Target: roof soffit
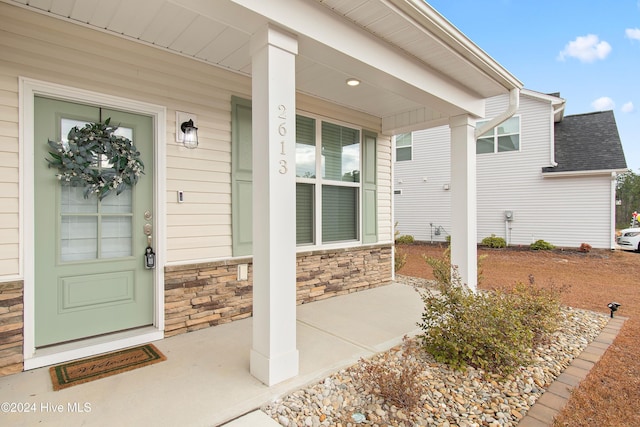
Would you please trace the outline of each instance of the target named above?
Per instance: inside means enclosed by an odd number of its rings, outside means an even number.
[[[398,9],[396,4],[414,0],[339,0],[339,4],[349,10],[341,11],[332,8],[330,0],[291,1],[287,0],[149,0],[74,2],[63,0],[49,0],[45,8],[39,0],[0,0],[8,3],[19,4],[59,18],[160,48],[248,75],[252,69],[249,48],[251,36],[271,22],[297,35],[300,47],[296,73],[296,83],[299,91],[383,118],[412,117],[426,127],[432,119],[442,122],[443,117],[466,113],[481,117],[485,114],[483,98],[506,92],[503,83],[463,57]],[[346,77],[358,77],[363,83],[356,91],[348,91],[344,84]]]

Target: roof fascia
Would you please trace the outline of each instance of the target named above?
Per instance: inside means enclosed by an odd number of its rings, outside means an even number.
[[[473,87],[466,87],[431,69],[423,63],[397,49],[385,41],[368,32],[325,7],[314,2],[292,2],[288,0],[229,0],[235,3],[265,17],[271,22],[308,39],[306,43],[307,47],[314,46],[324,54],[322,47],[327,47],[357,61],[362,64],[367,64],[375,70],[373,84],[377,84],[376,79],[391,76],[397,79],[394,89],[399,94],[424,105],[437,104],[447,115],[456,115],[464,112],[479,117],[484,116],[484,100],[478,97]],[[417,22],[425,28],[425,34],[430,34],[431,30],[415,19],[408,19],[407,15],[403,14],[404,18],[413,23]],[[520,83],[512,77],[510,85],[505,83],[502,87],[509,88]],[[498,73],[488,74],[499,83],[504,83],[504,79],[499,79]],[[198,3],[198,0],[172,0],[178,2]],[[305,54],[303,50],[305,40],[300,40],[301,54]],[[370,76],[357,76],[362,81]],[[339,66],[334,57],[332,66]],[[496,64],[508,76],[512,76]],[[388,1],[380,0],[390,5]]]
[[[554,122],[560,122],[564,117],[564,113],[566,105],[566,100],[563,98],[526,89],[523,88],[521,91],[521,95],[537,100],[550,103],[553,109]]]
[[[392,4],[413,20],[414,24],[425,29],[436,37],[453,51],[465,58],[488,76],[508,90],[515,89],[522,89],[524,84],[472,41],[431,6],[422,0],[380,0],[385,3]]]

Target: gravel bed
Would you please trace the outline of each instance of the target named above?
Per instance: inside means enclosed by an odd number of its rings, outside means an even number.
[[[291,427],[348,426],[466,426],[515,426],[552,382],[599,333],[608,321],[608,317],[603,314],[563,306],[559,330],[545,344],[534,349],[533,363],[507,376],[489,375],[481,370],[469,368],[463,371],[454,371],[435,361],[429,355],[417,350],[415,339],[406,339],[403,344],[340,371],[317,383],[277,399],[260,409],[284,426]],[[415,392],[416,404],[410,409],[394,405],[377,395],[371,383],[362,382],[363,372],[372,366],[383,367],[377,372],[410,373],[415,379]],[[429,287],[432,282],[399,275],[397,282],[420,287]]]

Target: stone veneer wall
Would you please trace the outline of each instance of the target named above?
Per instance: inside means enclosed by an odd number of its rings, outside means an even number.
[[[14,373],[23,371],[23,336],[24,324],[23,281],[15,281],[13,282],[0,283],[0,376],[8,375]]]
[[[192,331],[248,317],[252,315],[252,257],[217,262],[165,267],[165,337]],[[388,245],[370,245],[353,248],[325,250],[297,253],[297,303],[301,304],[374,287],[390,282],[392,274],[392,247]],[[237,281],[237,266],[241,264],[248,264],[248,281]]]
[[[165,267],[165,337],[196,330],[248,317],[252,315],[252,257],[224,261],[178,266]],[[392,269],[392,249],[390,245],[371,245],[354,248],[305,252],[297,254],[297,303],[301,304],[371,288],[391,282]],[[23,336],[24,324],[23,281],[0,283],[0,376],[21,372],[23,368]],[[239,264],[248,264],[248,280],[237,281],[237,269]]]

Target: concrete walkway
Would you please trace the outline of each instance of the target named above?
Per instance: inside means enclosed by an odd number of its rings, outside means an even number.
[[[31,426],[35,425],[60,426],[216,426],[237,418],[280,396],[324,377],[365,357],[387,349],[401,342],[403,336],[416,333],[422,307],[419,295],[409,286],[396,284],[297,306],[297,345],[300,355],[300,376],[271,387],[266,386],[249,374],[252,318],[168,338],[154,343],[168,358],[164,362],[54,392],[47,367],[0,378],[0,402],[14,403],[14,409],[23,413],[6,413],[4,405],[0,414],[0,426]],[[234,421],[232,426],[278,425],[259,411]]]
[[[255,427],[280,425],[256,408],[280,396],[317,381],[344,367],[351,365],[361,357],[367,357],[401,343],[403,335],[413,335],[419,332],[416,325],[422,311],[422,301],[414,289],[405,285],[393,284],[374,289],[298,306],[297,313],[297,344],[300,355],[300,376],[268,388],[249,374],[252,319],[247,319],[161,340],[154,344],[167,356],[167,361],[55,392],[53,392],[47,367],[0,378],[0,425],[15,426],[45,425],[50,426],[216,426],[227,423],[224,427]],[[622,317],[612,320],[597,340],[592,343],[555,382],[519,424],[523,427],[547,426],[568,398],[570,389],[576,386],[615,338],[623,323]],[[13,409],[20,413],[7,413],[6,408]],[[4,402],[14,405],[9,408]]]

